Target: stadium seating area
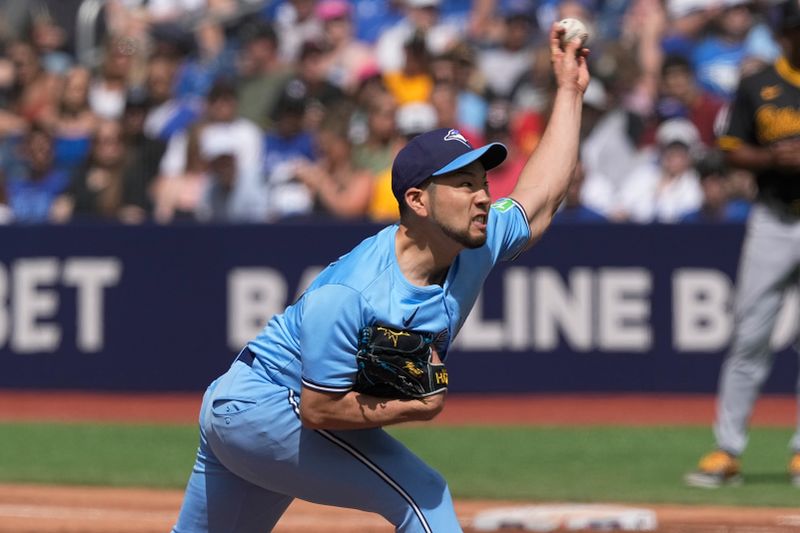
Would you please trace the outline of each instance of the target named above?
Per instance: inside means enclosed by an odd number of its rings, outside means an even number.
[[[390,188],[392,158],[409,137],[434,127],[457,127],[474,145],[499,140],[509,147],[509,160],[488,176],[493,198],[506,196],[546,125],[553,86],[549,70],[548,30],[553,21],[575,16],[589,25],[593,81],[585,96],[580,166],[556,221],[595,223],[742,222],[756,193],[752,175],[725,166],[713,144],[740,76],[772,62],[780,54],[771,31],[772,2],[747,0],[5,0],[0,11],[0,223],[62,223],[96,221],[115,223],[266,223],[291,219],[339,219],[386,222],[397,219],[397,207]]]

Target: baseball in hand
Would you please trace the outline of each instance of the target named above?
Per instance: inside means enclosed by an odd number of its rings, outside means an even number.
[[[561,48],[566,48],[567,43],[577,38],[581,40],[581,47],[584,47],[589,37],[587,28],[583,22],[575,18],[564,18],[557,23],[565,30],[560,39]]]

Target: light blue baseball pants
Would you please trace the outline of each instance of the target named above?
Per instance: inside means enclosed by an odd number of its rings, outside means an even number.
[[[381,514],[402,533],[452,533],[461,531],[445,479],[382,429],[343,431],[308,430],[299,421],[297,395],[285,387],[265,382],[244,363],[236,361],[227,373],[211,384],[204,397],[200,415],[200,445],[174,533],[265,533],[271,531],[294,497],[316,503],[362,510]]]

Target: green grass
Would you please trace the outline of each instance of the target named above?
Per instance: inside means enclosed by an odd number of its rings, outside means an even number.
[[[713,445],[710,428],[684,427],[633,428],[596,427],[566,428],[477,428],[466,427],[449,429],[414,427],[391,431],[444,475],[456,497],[475,498],[501,498],[561,501],[602,501],[691,503],[769,506],[796,506],[800,497],[800,491],[789,484],[786,469],[789,456],[786,446],[792,433],[786,429],[758,429],[754,431],[744,461],[746,483],[742,486],[711,490],[686,487],[682,482],[683,474],[695,466],[699,457]]]
[[[710,428],[686,427],[625,428],[603,427],[558,428],[542,427],[442,427],[422,425],[396,428],[390,431],[448,478],[454,497],[583,502],[602,501],[695,503],[699,504],[797,506],[800,491],[788,485],[785,473],[790,430],[759,428],[753,431],[750,445],[744,457],[746,485],[712,491],[684,487],[680,478],[711,445]],[[0,482],[22,482],[183,488],[192,465],[197,442],[196,426],[0,423]]]
[[[161,426],[28,423],[1,423],[0,428],[0,481],[123,486],[184,487],[193,463],[198,440],[196,426]]]

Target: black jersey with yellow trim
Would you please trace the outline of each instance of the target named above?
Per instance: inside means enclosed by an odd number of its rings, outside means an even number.
[[[718,145],[722,150],[731,151],[744,144],[766,147],[790,139],[800,139],[800,71],[793,68],[785,58],[781,57],[776,63],[742,79],[730,111],[727,129],[718,140]],[[756,175],[761,195],[788,203],[800,200],[800,172],[790,175],[771,169],[759,172]]]

